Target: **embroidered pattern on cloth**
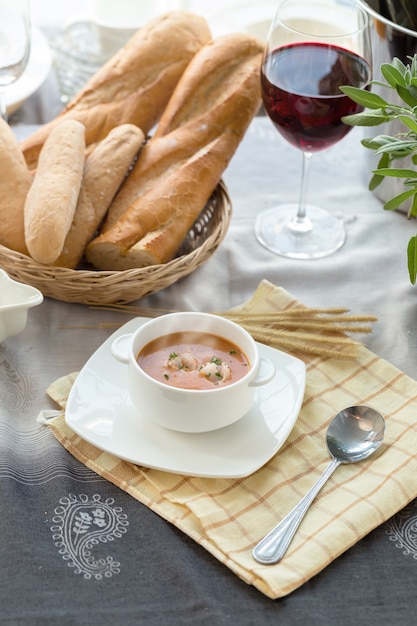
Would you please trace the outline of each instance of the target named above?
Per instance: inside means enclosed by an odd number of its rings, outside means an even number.
[[[407,556],[411,555],[415,559],[417,559],[417,516],[415,513],[415,508],[411,505],[400,512],[388,522],[389,526],[386,532],[390,540],[394,542],[396,547],[402,550],[402,553]]]
[[[30,413],[33,404],[33,400],[39,387],[36,372],[33,365],[29,365],[30,369],[30,375],[28,372],[26,362],[24,368],[17,357],[10,351],[5,346],[1,346],[0,353],[0,362],[1,366],[0,375],[0,395],[3,407],[6,411],[15,416],[19,416]]]
[[[129,523],[121,508],[114,506],[114,499],[109,498],[102,502],[100,494],[95,494],[91,498],[83,494],[77,496],[70,494],[59,500],[59,506],[55,508],[53,520],[54,524],[51,528],[52,537],[59,552],[69,567],[73,568],[75,574],[81,574],[86,579],[100,580],[120,573],[120,563],[114,560],[112,556],[100,556],[100,550],[101,544],[106,544],[120,538],[126,533]]]

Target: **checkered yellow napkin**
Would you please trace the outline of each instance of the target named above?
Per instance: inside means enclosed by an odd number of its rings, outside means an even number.
[[[304,403],[298,419],[286,443],[270,461],[255,473],[243,479],[214,479],[187,477],[141,467],[122,461],[84,441],[66,426],[63,414],[50,423],[56,438],[81,462],[125,491],[186,533],[244,580],[271,598],[278,598],[290,593],[323,569],[332,561],[417,496],[417,382],[359,344],[355,349],[358,357],[353,361],[319,357],[306,358],[307,380]],[[367,404],[384,414],[387,425],[385,441],[380,452],[368,460],[357,464],[340,466],[316,498],[282,561],[275,565],[260,565],[252,559],[252,547],[299,501],[330,461],[325,442],[326,427],[339,409],[356,404]],[[298,304],[287,292],[264,281],[259,286],[253,298],[240,308],[245,311],[272,312]],[[75,377],[70,375],[51,385],[48,394],[63,408]]]

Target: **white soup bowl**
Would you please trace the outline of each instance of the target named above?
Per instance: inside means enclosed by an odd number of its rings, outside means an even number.
[[[196,312],[181,312],[164,315],[144,323],[132,334],[119,336],[112,344],[111,350],[114,357],[127,365],[128,389],[131,400],[140,414],[153,422],[173,430],[192,433],[206,432],[228,426],[243,417],[250,409],[254,403],[256,387],[270,382],[275,375],[275,367],[270,361],[260,356],[257,345],[249,333],[237,324],[220,316]],[[225,386],[215,386],[211,389],[198,390],[175,387],[159,381],[147,374],[138,364],[137,357],[140,351],[151,341],[165,335],[184,331],[188,332],[197,331],[219,336],[235,344],[246,356],[249,362],[248,372],[241,378]]]

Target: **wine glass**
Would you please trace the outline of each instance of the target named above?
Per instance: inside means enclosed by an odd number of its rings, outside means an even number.
[[[7,121],[7,101],[6,97],[7,87],[12,84],[21,76],[25,69],[28,61],[30,50],[30,23],[29,0],[0,0],[0,116]]]
[[[358,112],[362,109],[340,91],[339,86],[348,85],[363,88],[369,83],[371,76],[371,46],[366,12],[353,0],[282,0],[279,4],[269,32],[261,67],[261,89],[265,110],[276,128],[289,143],[301,150],[303,155],[299,203],[275,207],[261,213],[256,220],[255,233],[258,241],[268,249],[282,256],[303,259],[319,258],[332,253],[342,246],[346,237],[343,221],[322,208],[306,204],[307,184],[312,155],[316,152],[327,148],[342,139],[351,129],[340,119],[345,115]]]

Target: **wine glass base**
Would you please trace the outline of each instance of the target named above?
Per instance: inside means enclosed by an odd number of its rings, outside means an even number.
[[[306,217],[302,220],[296,218],[298,205],[286,205],[272,208],[259,214],[255,224],[255,234],[257,239],[264,247],[278,255],[298,259],[311,259],[324,257],[330,255],[341,247],[345,241],[346,235],[342,220],[338,218],[321,208],[310,205],[306,207]]]

